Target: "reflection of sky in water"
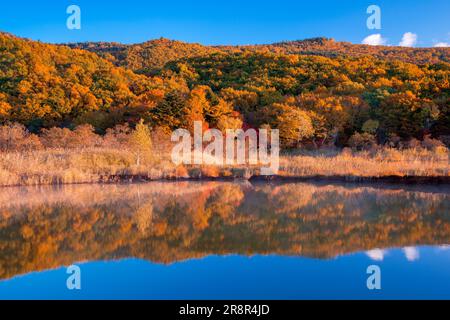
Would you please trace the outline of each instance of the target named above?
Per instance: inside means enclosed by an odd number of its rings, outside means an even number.
[[[444,247],[423,247],[386,250],[377,250],[343,256],[328,260],[321,260],[293,257],[269,256],[256,256],[252,257],[232,256],[221,257],[213,256],[196,260],[190,260],[169,265],[154,264],[146,261],[132,259],[112,262],[96,262],[81,264],[82,276],[82,291],[70,291],[65,288],[67,276],[65,269],[60,269],[16,277],[0,283],[0,298],[87,299],[257,299],[395,299],[450,299],[450,249]],[[380,265],[382,274],[382,291],[369,291],[366,287],[367,267],[373,264]]]
[[[0,298],[70,298],[99,299],[103,298],[204,299],[246,299],[349,298],[353,299],[394,298],[450,298],[450,247],[443,245],[450,243],[450,190],[446,187],[320,184],[298,183],[281,184],[249,183],[154,183],[139,185],[76,186],[0,189],[0,280]],[[82,264],[82,289],[79,293],[66,289],[67,273],[62,267],[77,261],[97,261]],[[376,292],[366,289],[367,267],[374,264],[382,268],[382,290]]]

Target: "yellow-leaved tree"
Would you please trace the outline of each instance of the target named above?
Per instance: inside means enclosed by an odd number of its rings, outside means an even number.
[[[152,144],[151,133],[149,127],[145,124],[142,118],[136,126],[135,130],[131,134],[129,140],[130,147],[132,151],[136,158],[136,165],[139,166],[141,165],[141,160],[150,156],[152,149]]]

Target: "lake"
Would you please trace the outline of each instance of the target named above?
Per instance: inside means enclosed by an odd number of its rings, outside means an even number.
[[[147,184],[117,185],[73,185],[53,187],[0,188],[0,299],[450,299],[450,186],[420,186],[369,184],[209,182],[155,182]],[[81,290],[68,290],[67,266],[79,266]],[[368,290],[368,266],[379,266],[381,290]]]

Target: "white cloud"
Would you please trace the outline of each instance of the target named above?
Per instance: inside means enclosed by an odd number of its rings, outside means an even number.
[[[378,249],[372,249],[374,250],[367,251],[366,254],[368,257],[375,261],[383,261],[386,252],[384,250]]]
[[[438,42],[440,43],[437,43],[433,46],[436,47],[450,47],[450,43],[442,42]]]
[[[362,44],[377,46],[378,45],[385,45],[386,43],[386,39],[383,38],[381,34],[374,34],[365,38],[362,42]]]
[[[404,253],[407,260],[412,262],[417,260],[421,257],[420,256],[418,249],[414,247],[405,247],[403,250]]]
[[[412,47],[416,45],[417,43],[417,34],[411,33],[412,32],[408,32],[404,34],[400,43],[399,42],[399,46],[406,47]]]

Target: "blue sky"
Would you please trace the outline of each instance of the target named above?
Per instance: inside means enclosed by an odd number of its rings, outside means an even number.
[[[430,47],[438,43],[450,43],[450,0],[334,0],[271,0],[229,0],[225,1],[211,0],[168,1],[136,0],[119,1],[115,0],[43,0],[39,1],[23,0],[10,1],[4,0],[0,6],[0,30],[41,41],[49,42],[102,41],[116,41],[126,43],[135,43],[161,37],[206,44],[241,44],[270,43],[285,40],[294,40],[320,36],[330,37],[340,41],[359,43],[365,38],[373,34],[380,34],[378,38],[391,45],[398,45],[405,33],[409,32],[418,36],[413,46]],[[66,26],[66,8],[73,3],[81,8],[82,18],[82,30],[68,30]],[[382,11],[382,30],[369,30],[366,26],[367,15],[366,10],[370,4],[378,5]]]

